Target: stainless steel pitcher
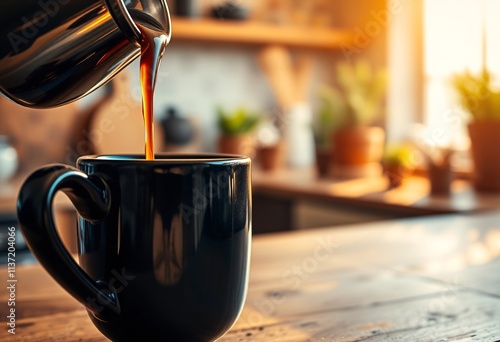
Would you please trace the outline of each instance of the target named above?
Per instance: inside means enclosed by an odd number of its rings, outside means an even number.
[[[141,34],[134,21],[136,17],[146,20],[152,25],[159,25],[170,38],[171,32],[170,14],[165,0],[3,0],[0,3],[0,92],[17,103],[28,107],[45,108],[60,106],[78,99],[93,91],[105,83],[140,55],[140,45]]]

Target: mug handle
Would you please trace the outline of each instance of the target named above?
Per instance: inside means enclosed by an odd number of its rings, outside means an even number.
[[[54,197],[58,191],[63,191],[69,198],[81,216],[88,221],[94,222],[103,219],[109,212],[111,199],[109,189],[104,180],[97,176],[89,176],[77,169],[66,165],[54,164],[42,168],[36,171],[27,178],[20,191],[17,204],[18,218],[21,230],[30,249],[43,266],[60,285],[95,315],[103,319],[108,315],[117,314],[121,311],[116,294],[107,287],[101,286],[88,275],[74,260],[63,244],[56,230],[52,210],[52,205]],[[95,305],[97,299],[102,306]]]

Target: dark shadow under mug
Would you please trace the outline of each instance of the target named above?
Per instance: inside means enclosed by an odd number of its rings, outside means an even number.
[[[85,306],[93,323],[104,335],[113,340],[155,341],[160,340],[185,341],[207,341],[216,339],[229,330],[241,312],[247,291],[251,237],[251,167],[249,158],[221,155],[163,155],[152,161],[147,161],[138,156],[90,156],[80,158],[77,163],[78,169],[62,165],[49,165],[33,173],[25,182],[20,192],[18,202],[18,216],[21,230],[31,250],[46,269],[66,290]],[[55,194],[62,190],[70,199],[79,213],[78,232],[79,266],[72,258],[61,242],[55,227],[51,207]]]

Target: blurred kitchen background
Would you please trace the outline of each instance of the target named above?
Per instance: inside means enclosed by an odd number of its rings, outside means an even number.
[[[254,162],[254,233],[319,227],[400,217],[473,212],[496,209],[500,201],[500,155],[496,148],[500,143],[500,92],[497,81],[500,74],[500,23],[495,16],[500,10],[500,0],[313,0],[309,1],[287,0],[169,0],[174,36],[164,56],[155,94],[156,152],[223,152],[249,154]],[[137,60],[105,87],[74,104],[51,110],[30,110],[0,97],[0,209],[3,226],[15,224],[15,198],[21,180],[36,167],[53,162],[73,163],[81,155],[97,153],[143,153],[143,125],[140,104],[139,66]],[[74,226],[74,215],[65,200],[60,199],[61,225]]]

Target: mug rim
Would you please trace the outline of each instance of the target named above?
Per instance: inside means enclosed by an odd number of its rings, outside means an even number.
[[[171,163],[193,164],[214,163],[243,164],[250,163],[251,159],[247,156],[231,154],[217,153],[157,153],[154,160],[146,160],[144,154],[110,154],[88,155],[82,156],[77,159],[77,165],[81,162],[95,162],[134,163],[160,164]]]

